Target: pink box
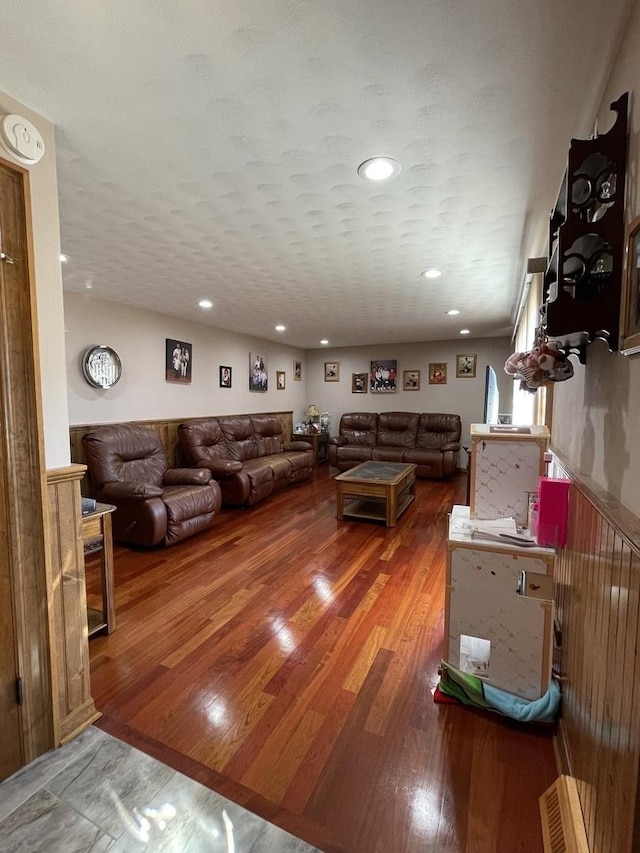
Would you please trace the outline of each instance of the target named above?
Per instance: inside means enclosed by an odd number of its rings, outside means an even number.
[[[551,547],[564,547],[566,543],[568,510],[568,497],[570,481],[566,479],[540,477],[538,489],[539,501],[537,541],[539,545]]]

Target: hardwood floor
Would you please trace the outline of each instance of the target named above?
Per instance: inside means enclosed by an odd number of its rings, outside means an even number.
[[[442,644],[447,512],[454,503],[464,503],[466,480],[463,474],[448,482],[417,481],[416,500],[393,529],[366,522],[336,521],[335,490],[327,465],[319,467],[312,482],[291,488],[248,510],[223,510],[211,530],[173,548],[145,552],[116,547],[115,557],[117,631],[91,640],[92,690],[103,728],[329,853],[538,853],[543,849],[537,798],[557,777],[550,730],[514,724],[500,717],[432,702]],[[89,570],[89,604],[98,591],[97,577]]]

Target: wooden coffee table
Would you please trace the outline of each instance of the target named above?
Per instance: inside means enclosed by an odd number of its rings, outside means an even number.
[[[415,464],[367,461],[335,477],[337,489],[337,517],[340,521],[345,517],[357,519],[384,521],[387,527],[395,526],[399,517],[415,498]]]

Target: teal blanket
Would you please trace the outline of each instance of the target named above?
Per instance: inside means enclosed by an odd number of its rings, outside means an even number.
[[[444,694],[450,696],[467,705],[496,711],[513,719],[523,722],[539,722],[550,723],[555,721],[560,709],[561,696],[559,687],[556,681],[552,679],[547,691],[541,698],[532,701],[521,698],[492,686],[477,677],[463,672],[442,660],[440,671],[439,689]]]

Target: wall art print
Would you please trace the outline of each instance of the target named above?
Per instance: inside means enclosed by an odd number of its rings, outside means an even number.
[[[267,392],[268,388],[267,361],[266,356],[250,353],[249,360],[250,360],[249,373],[249,391]]]
[[[395,393],[397,385],[397,360],[379,360],[371,362],[369,375],[370,393]]]
[[[191,383],[192,371],[192,344],[183,342],[173,339],[166,339],[165,374],[165,378],[167,382],[183,383]]]
[[[447,384],[447,363],[429,363],[429,384]]]

